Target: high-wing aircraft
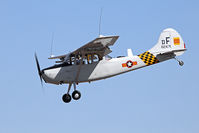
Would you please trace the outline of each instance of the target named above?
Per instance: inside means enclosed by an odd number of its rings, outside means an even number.
[[[79,83],[88,82],[109,78],[120,74],[128,72],[147,66],[162,62],[171,59],[176,59],[182,67],[184,63],[176,58],[176,56],[180,56],[184,53],[186,49],[185,44],[182,38],[178,32],[171,28],[163,30],[156,45],[149,50],[138,55],[133,55],[131,48],[127,50],[127,56],[119,56],[115,58],[110,57],[108,54],[112,52],[109,47],[113,45],[120,36],[100,36],[92,41],[79,48],[74,51],[64,55],[51,57],[48,59],[57,59],[56,64],[53,66],[40,70],[40,67],[36,53],[35,52],[35,56],[37,67],[41,82],[43,79],[46,83],[57,84],[55,85],[65,84],[69,84],[68,89],[66,94],[64,94],[62,98],[65,103],[69,103],[72,99],[77,100],[81,98],[81,93],[75,88]],[[74,85],[74,90],[72,93],[72,98],[70,94],[71,86]]]

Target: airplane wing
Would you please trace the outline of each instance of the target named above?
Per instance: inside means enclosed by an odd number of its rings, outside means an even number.
[[[74,55],[83,54],[81,53],[86,54],[97,54],[101,57],[102,57],[112,52],[109,47],[110,46],[114,45],[114,44],[119,37],[120,36],[101,36],[97,38],[81,47],[74,51],[68,54],[63,55],[59,56],[51,57],[47,59],[60,59],[62,61],[66,60],[71,54]]]
[[[82,53],[86,54],[90,54],[94,53],[100,55],[102,57],[112,52],[109,47],[110,46],[112,46],[116,41],[119,37],[120,36],[101,36],[103,37],[99,37],[92,41],[79,48],[73,52],[71,53],[75,54]]]

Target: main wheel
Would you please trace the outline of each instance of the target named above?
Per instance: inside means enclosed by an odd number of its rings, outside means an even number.
[[[62,98],[62,99],[65,103],[69,103],[71,101],[71,97],[70,94],[64,94]]]
[[[82,94],[78,91],[76,90],[72,93],[72,97],[75,101],[76,100],[80,99],[81,95]]]

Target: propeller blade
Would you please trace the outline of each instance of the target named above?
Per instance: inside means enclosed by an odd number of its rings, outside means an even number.
[[[42,78],[43,80],[42,75],[42,71],[41,71],[38,59],[36,53],[35,54],[35,58],[38,72],[39,75],[42,88],[43,94],[45,94],[45,91],[43,86],[43,82]]]
[[[36,53],[35,54],[35,58],[37,66],[39,76],[40,74],[41,76],[41,72],[39,63]]]
[[[42,73],[40,67],[38,59],[36,53],[35,54],[35,58],[38,72],[40,79],[42,87],[43,87]]]

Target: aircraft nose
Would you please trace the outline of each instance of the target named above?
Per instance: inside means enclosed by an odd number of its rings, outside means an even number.
[[[54,80],[53,73],[51,71],[47,70],[45,70],[45,69],[41,71],[42,77],[44,80],[44,81],[49,83],[50,81],[50,83]]]
[[[41,74],[44,74],[44,70],[43,71],[42,69]]]
[[[50,78],[50,76],[49,72],[45,71],[47,70],[42,70],[41,72],[42,76],[44,79],[49,78]]]
[[[45,70],[43,70],[40,72],[41,76],[46,83],[47,81],[46,77],[47,77],[45,73]]]
[[[54,73],[52,72],[54,71],[49,70],[45,70],[45,69],[41,71],[42,73],[42,78],[43,78],[45,82],[49,83],[58,84],[57,80],[56,82],[56,77]]]

